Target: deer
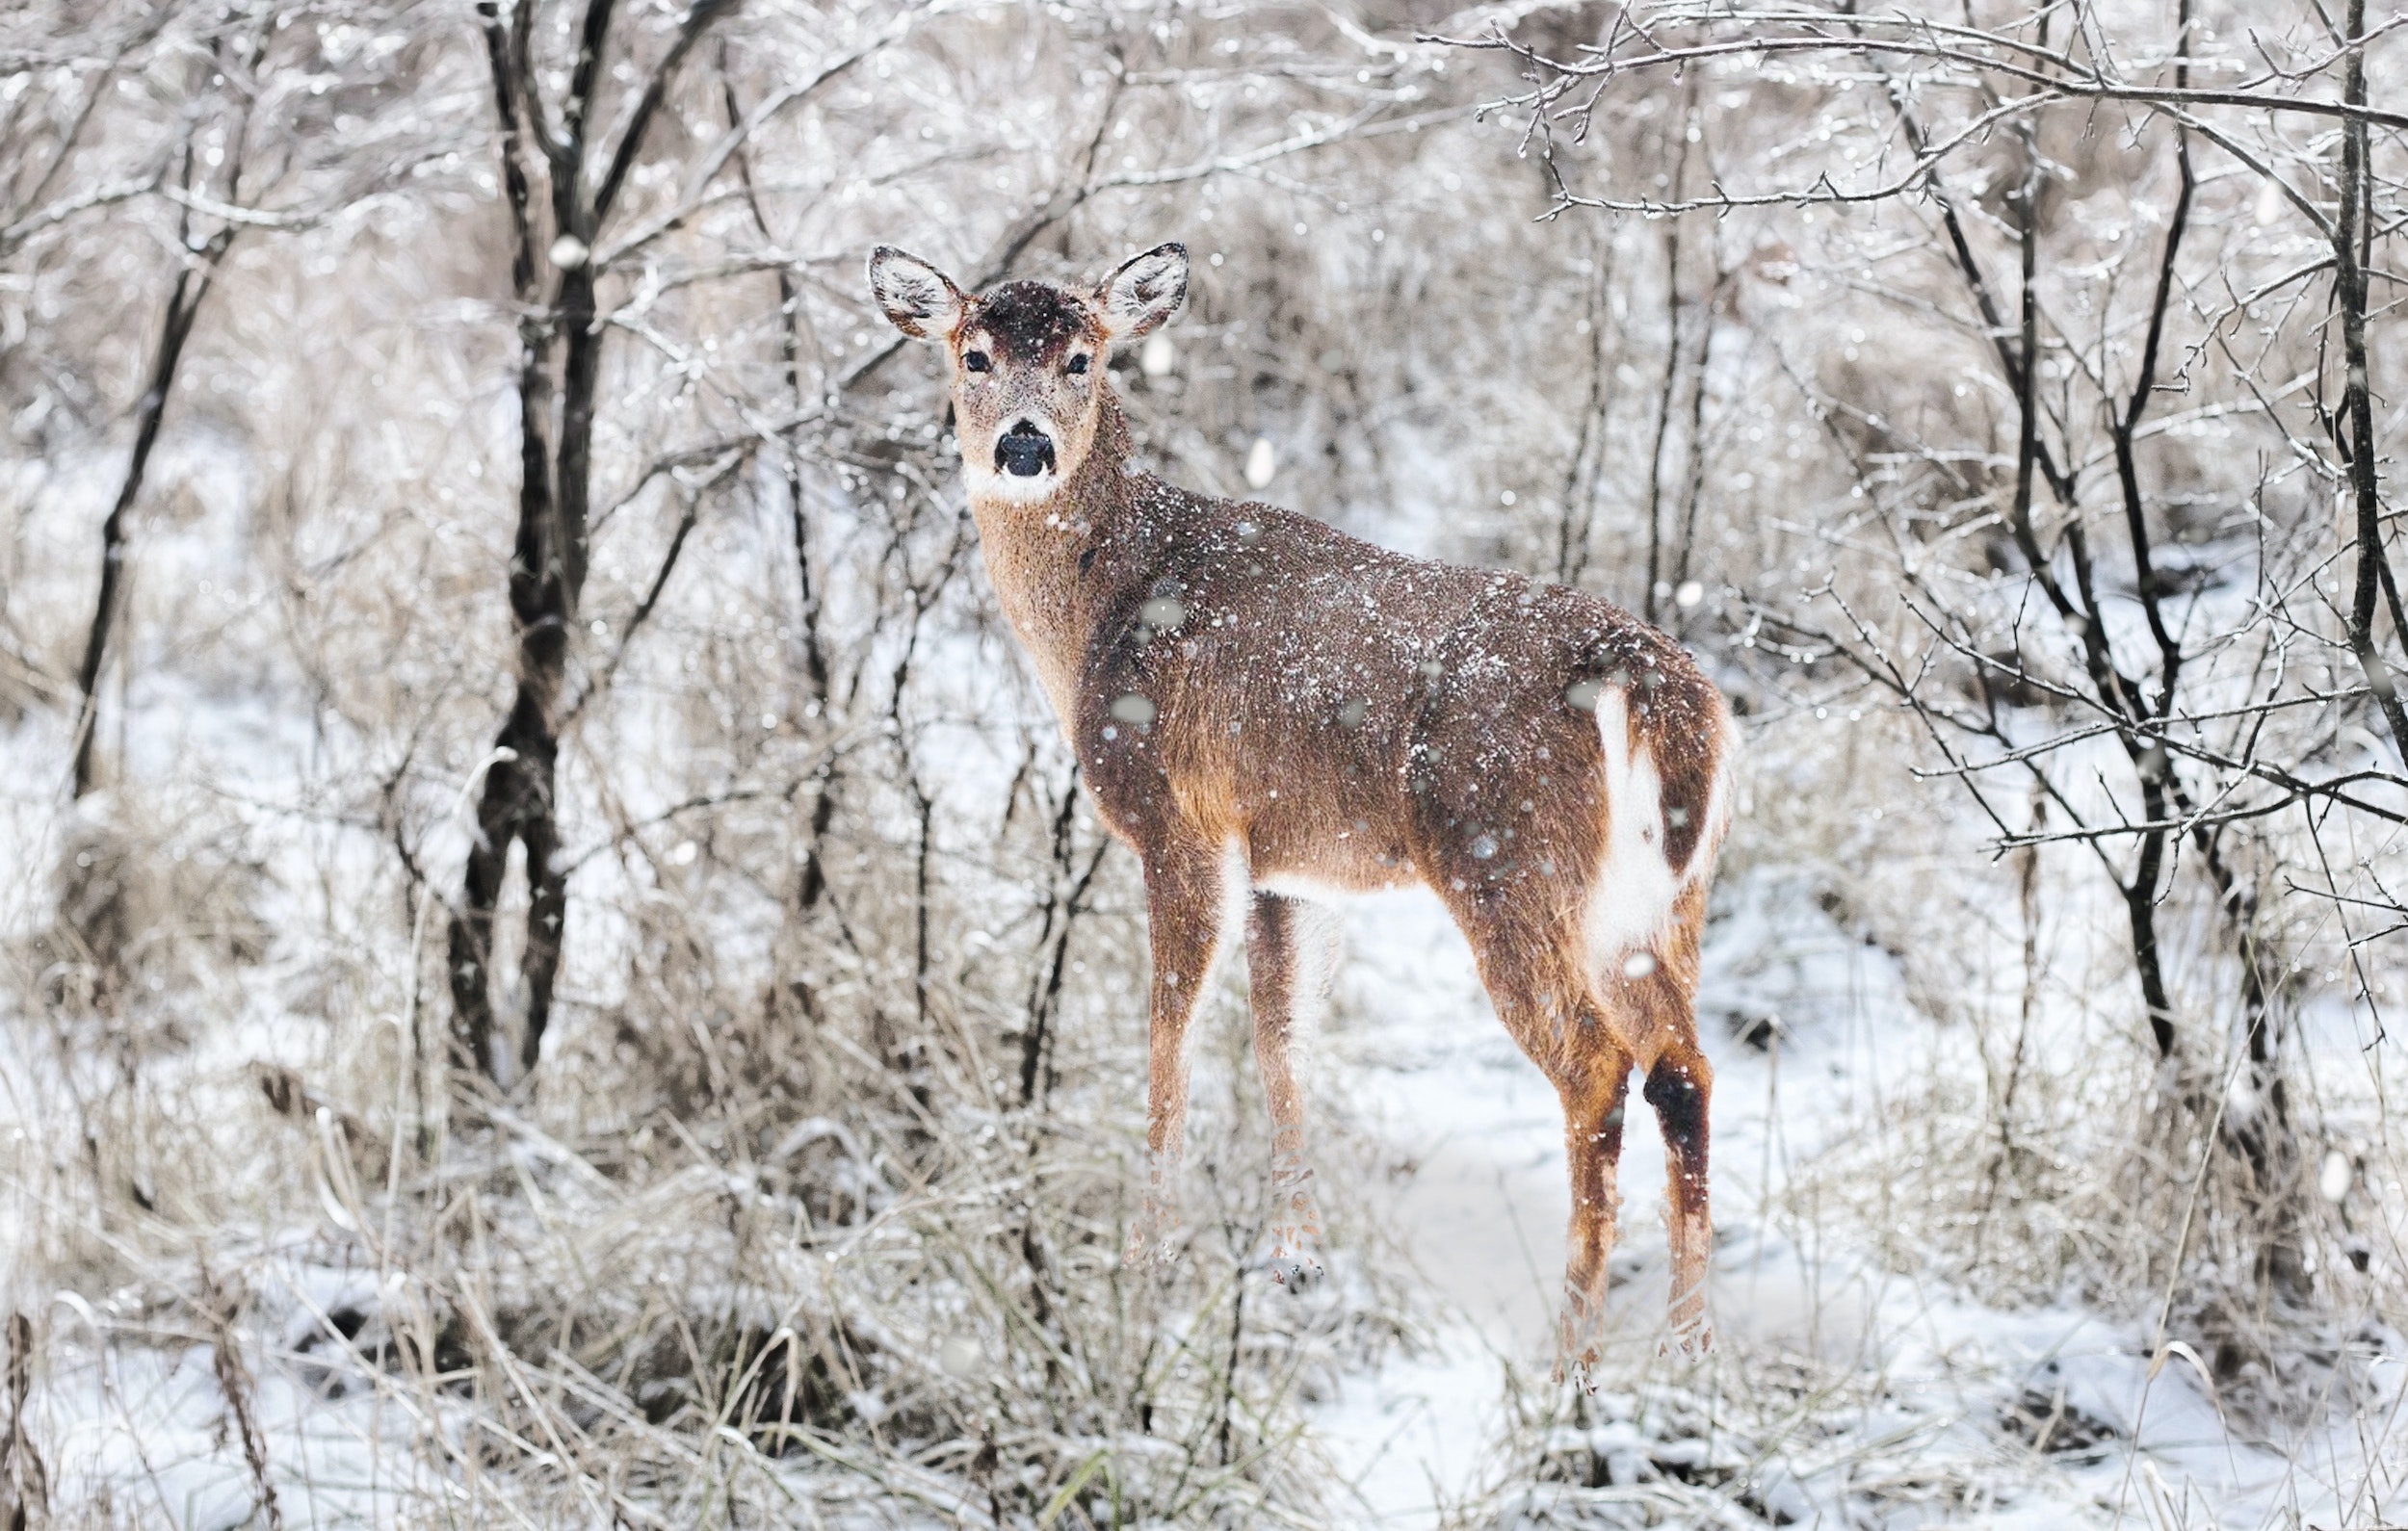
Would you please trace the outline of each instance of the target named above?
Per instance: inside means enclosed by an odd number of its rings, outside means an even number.
[[[1091,292],[1018,279],[971,297],[934,265],[884,245],[867,262],[871,294],[897,329],[941,345],[969,508],[994,592],[1069,743],[1101,821],[1142,864],[1150,960],[1145,1183],[1124,1254],[1131,1266],[1174,1260],[1189,1078],[1184,1044],[1217,955],[1242,920],[1256,1058],[1271,1122],[1271,1266],[1278,1280],[1320,1273],[1321,1228],[1292,1050],[1318,977],[1308,933],[1319,908],[1348,895],[1420,884],[1435,893],[1467,941],[1499,1020],[1561,1098],[1572,1195],[1557,1364],[1588,1369],[1600,1356],[1628,1082],[1636,1068],[1668,1151],[1669,1341],[1694,1353],[1711,1344],[1705,1291],[1712,1246],[1708,1167],[1712,1070],[1698,1044],[1695,1002],[1710,874],[1730,819],[1733,720],[1721,694],[1676,640],[1625,610],[1570,585],[1405,557],[1280,506],[1195,493],[1141,469],[1107,364],[1112,349],[1154,331],[1183,305],[1191,271],[1186,247],[1171,242],[1132,257]]]

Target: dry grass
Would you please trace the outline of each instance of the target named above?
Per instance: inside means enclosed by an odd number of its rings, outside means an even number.
[[[1075,921],[1025,919],[929,982],[930,1028],[903,1070],[886,1055],[916,947],[909,863],[873,863],[846,876],[847,920],[779,937],[789,967],[819,981],[744,991],[691,922],[728,867],[701,856],[676,897],[630,912],[632,985],[511,1093],[413,1062],[392,975],[406,947],[368,953],[349,978],[315,973],[308,994],[355,992],[362,1008],[260,1058],[209,1039],[203,1004],[294,987],[300,964],[263,965],[242,876],[209,853],[172,855],[126,824],[70,840],[57,926],[13,947],[13,1010],[40,1022],[11,1103],[46,1129],[8,1152],[20,1390],[9,1408],[13,1468],[40,1526],[145,1525],[196,1461],[243,1469],[261,1522],[336,1523],[348,1513],[404,1524],[794,1523],[794,1517],[1115,1524],[1318,1523],[1325,1506],[1299,1404],[1394,1341],[1384,1277],[1352,1261],[1300,1296],[1260,1267],[1268,1148],[1260,1117],[1242,1052],[1203,1064],[1186,1258],[1164,1274],[1120,1265],[1141,1123],[1141,1047],[1122,998],[1138,990],[1128,868],[1109,862]],[[1018,1101],[1021,1002],[1065,939],[1069,956],[1037,1100]],[[226,1411],[219,1444],[195,1451],[173,1358],[203,1354]],[[1044,858],[1052,826],[1022,810],[999,859]],[[1210,1024],[1241,1035],[1237,994],[1224,992]]]

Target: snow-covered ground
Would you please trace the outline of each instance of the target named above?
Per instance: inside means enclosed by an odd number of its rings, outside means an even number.
[[[2295,1431],[2228,1420],[2204,1364],[2186,1346],[2159,1351],[2146,1325],[2065,1302],[2005,1311],[1937,1281],[1885,1271],[1842,1215],[1819,1225],[1796,1215],[1793,1169],[1875,1127],[1883,1102],[1975,1063],[1967,1041],[1916,1012],[1891,957],[1847,936],[1788,879],[1760,873],[1728,890],[1707,953],[1704,1043],[1715,1067],[1716,1346],[1701,1362],[1659,1356],[1664,1255],[1661,1145],[1636,1098],[1622,1165],[1622,1242],[1614,1260],[1613,1348],[1578,1414],[1547,1381],[1567,1201],[1560,1119],[1553,1090],[1494,1022],[1464,948],[1434,898],[1394,895],[1353,908],[1337,1022],[1323,1040],[1324,1096],[1392,1150],[1395,1176],[1366,1190],[1423,1279],[1427,1340],[1348,1384],[1313,1414],[1322,1444],[1360,1503],[1360,1525],[1698,1524],[2371,1527],[2408,1517],[2408,1437],[2399,1418],[2407,1377],[2395,1336],[2381,1336],[2355,1387]],[[1751,1048],[1737,1033],[1767,1015],[1779,1019],[1778,1048]],[[1531,1483],[1542,1457],[1575,1482]]]
[[[1625,1151],[1611,1349],[1584,1397],[1548,1380],[1566,1198],[1559,1114],[1552,1089],[1493,1021],[1462,943],[1432,897],[1397,894],[1352,906],[1336,1012],[1321,1038],[1318,1098],[1324,1116],[1377,1147],[1372,1174],[1330,1178],[1335,1224],[1372,1230],[1409,1259],[1416,1281],[1409,1340],[1309,1408],[1309,1425],[1353,1509],[1339,1524],[1385,1527],[1605,1525],[2371,1528],[2408,1518],[2408,1372],[2396,1336],[2365,1330],[2343,1336],[2357,1357],[2284,1425],[2234,1415],[2188,1347],[2159,1348],[2149,1318],[2064,1300],[2004,1307],[1887,1259],[1855,1206],[1817,1200],[1829,1163],[1876,1164],[1907,1103],[1980,1069],[1972,1035],[1919,1011],[1893,956],[1843,931],[1795,873],[1759,867],[1722,889],[1707,952],[1703,1039],[1715,1068],[1715,1349],[1702,1362],[1659,1355],[1663,1292],[1662,1155],[1649,1116],[1635,1106]],[[293,1523],[376,1522],[405,1505],[473,1500],[474,1480],[430,1477],[477,1423],[427,1413],[411,1391],[332,1386],[305,1359],[336,1315],[377,1310],[378,1274],[290,1237],[249,1253],[253,1323],[281,1331],[280,1362],[249,1379],[252,1415]],[[91,1312],[67,1293],[52,1306],[64,1340],[86,1324],[119,1340],[52,1371],[44,1413],[56,1482],[122,1485],[135,1520],[232,1528],[253,1513],[241,1422],[230,1417],[212,1335],[164,1331],[139,1345],[140,1311]]]

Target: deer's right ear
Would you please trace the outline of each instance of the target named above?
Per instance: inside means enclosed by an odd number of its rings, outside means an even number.
[[[952,280],[931,265],[899,249],[881,245],[873,251],[868,266],[869,285],[889,321],[904,333],[915,338],[940,339],[952,334],[968,303],[964,296]]]
[[[1101,314],[1109,338],[1115,342],[1143,335],[1165,322],[1177,310],[1186,296],[1190,268],[1187,247],[1176,242],[1161,245],[1131,259],[1114,272],[1098,295]]]

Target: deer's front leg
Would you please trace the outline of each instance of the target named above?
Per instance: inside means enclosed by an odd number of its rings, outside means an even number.
[[[1258,892],[1252,895],[1247,925],[1247,956],[1257,1060],[1271,1119],[1271,1259],[1273,1279],[1285,1284],[1293,1277],[1319,1273],[1320,1218],[1312,1190],[1312,1172],[1305,1158],[1304,1108],[1294,1072],[1293,1044],[1301,1007],[1318,999],[1322,972],[1302,926],[1309,917],[1306,906],[1273,894]]]
[[[1183,844],[1150,850],[1145,857],[1152,966],[1149,1050],[1147,1185],[1139,1213],[1130,1232],[1126,1259],[1131,1265],[1176,1259],[1172,1239],[1179,1225],[1177,1182],[1184,1137],[1189,1077],[1184,1049],[1187,1031],[1218,943],[1221,904],[1219,859],[1205,846]]]

